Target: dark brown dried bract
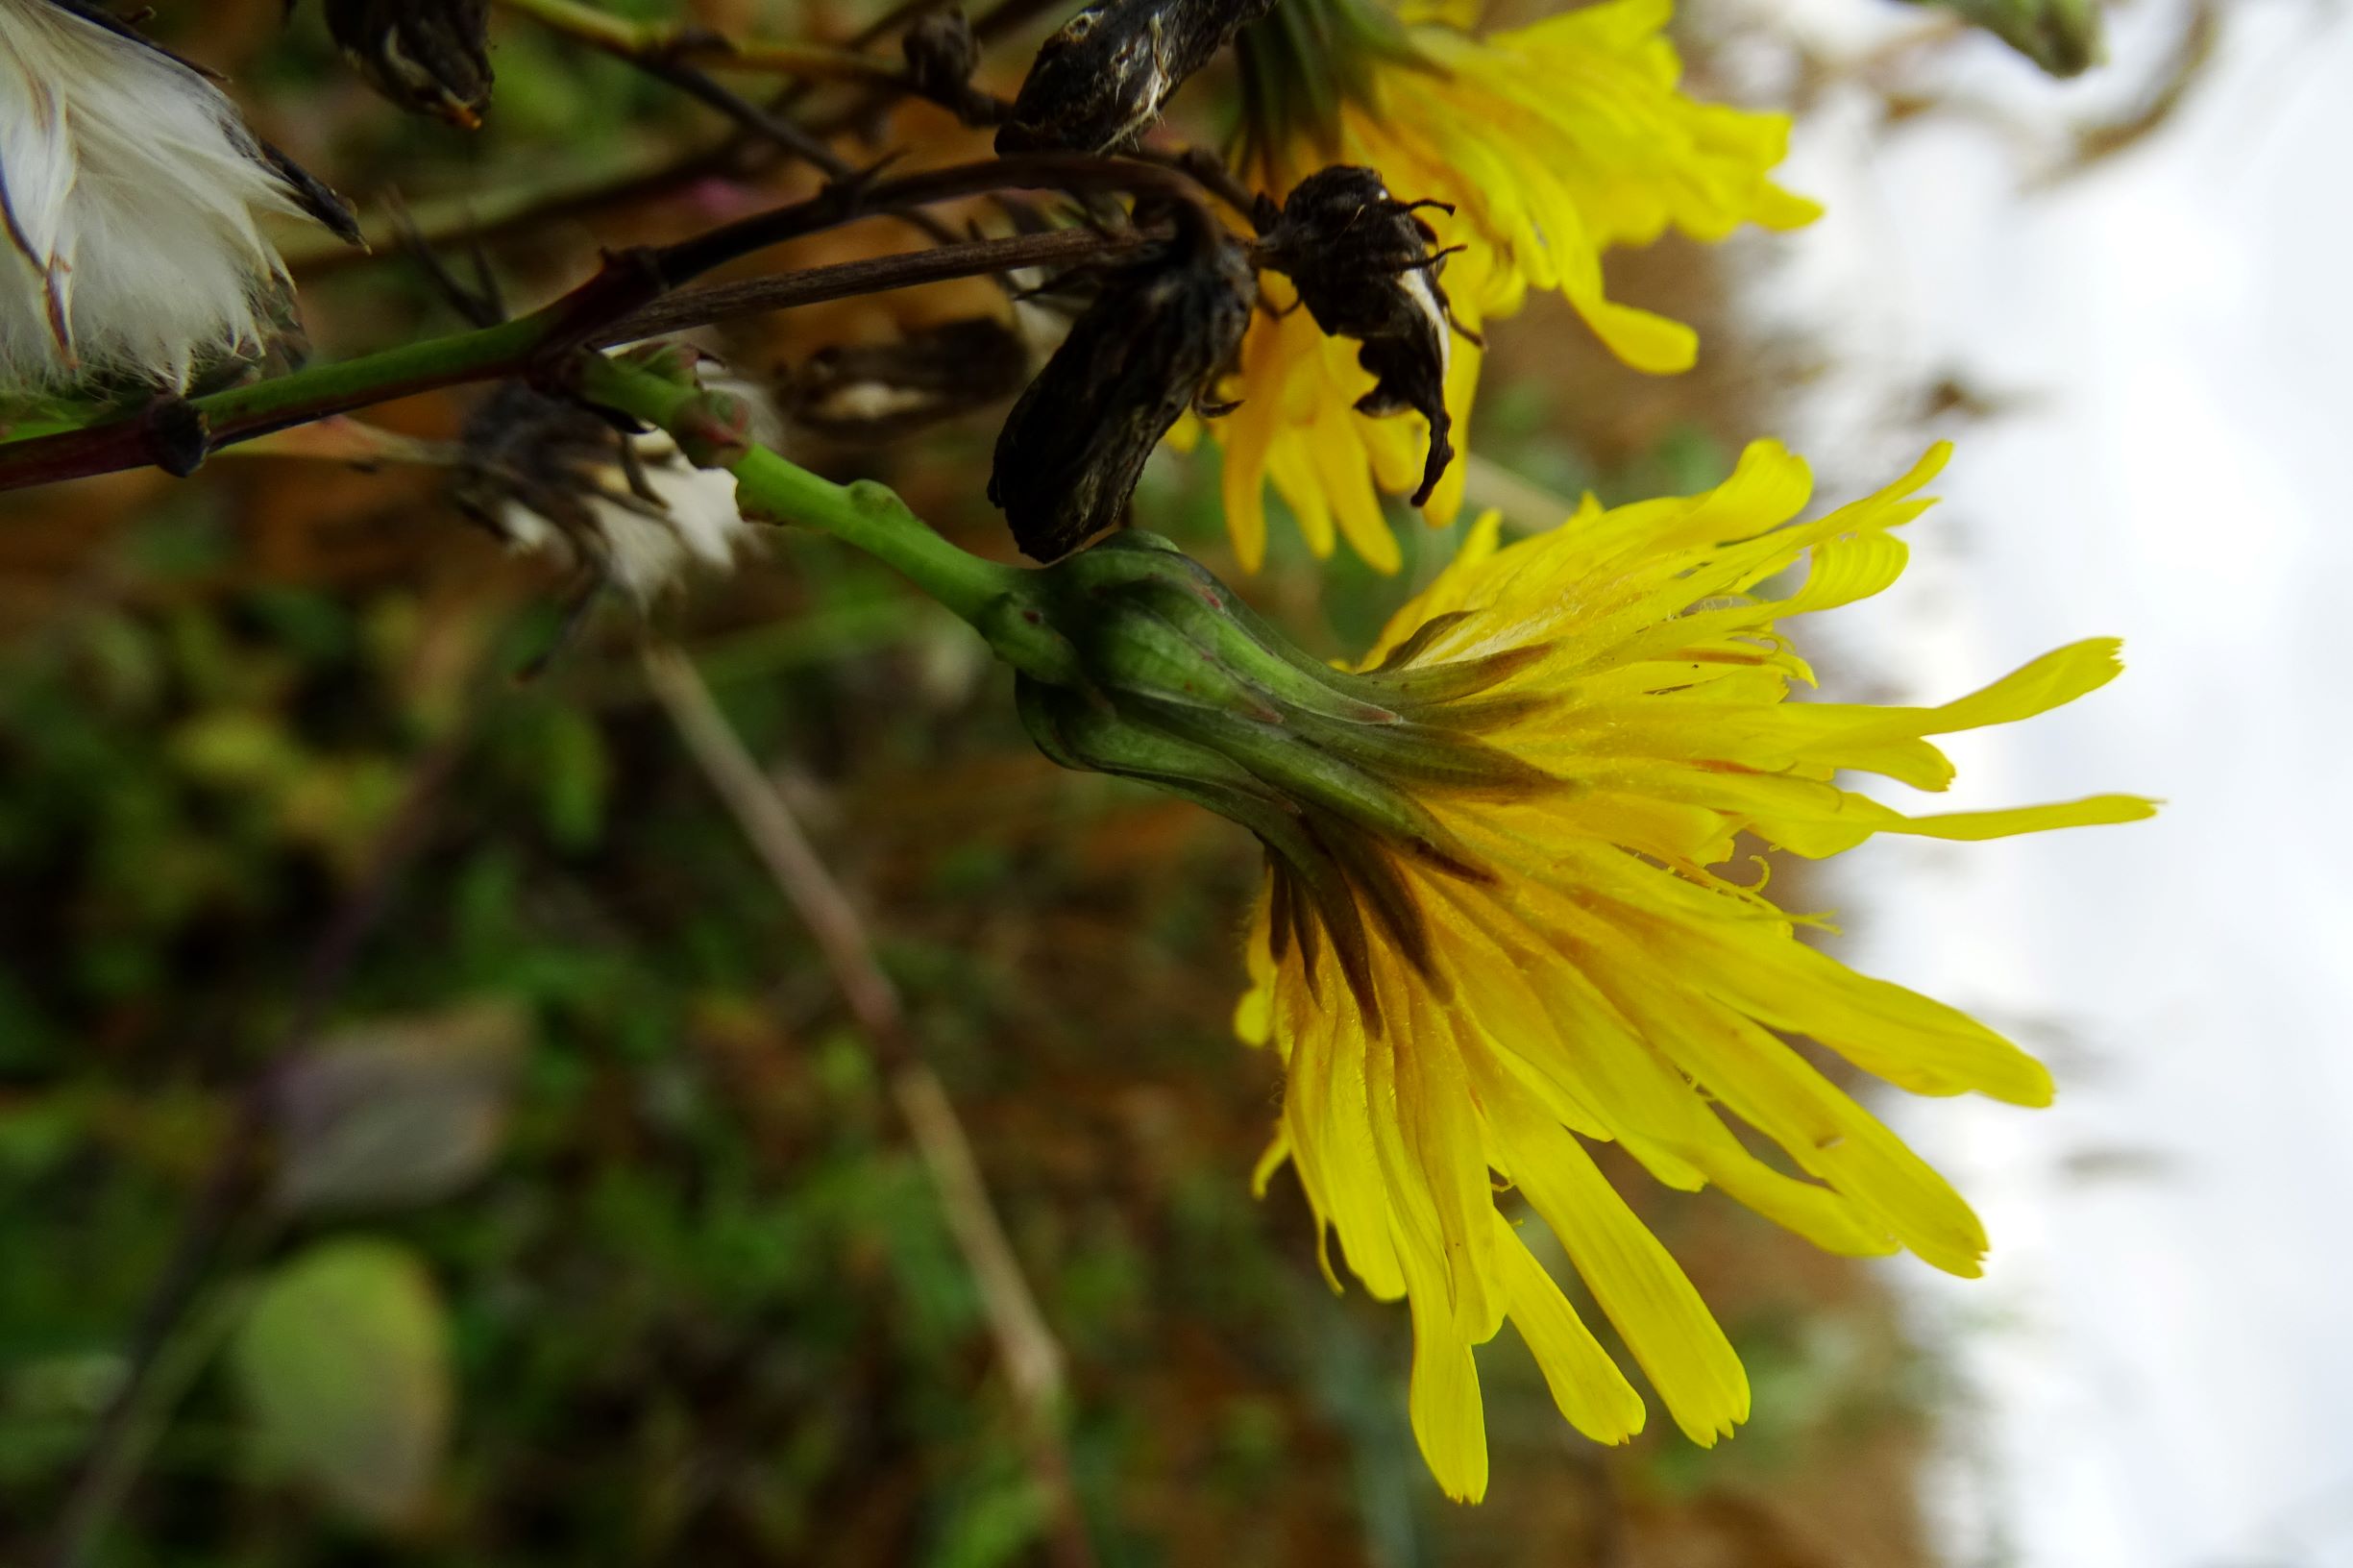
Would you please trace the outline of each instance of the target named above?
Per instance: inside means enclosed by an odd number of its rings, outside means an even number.
[[[1238,31],[1270,12],[1274,0],[1104,0],[1081,12],[1042,46],[994,144],[1000,153],[1061,149],[1101,154],[1132,146],[1158,117],[1168,95],[1232,41]]]
[[[505,538],[504,507],[518,502],[572,537],[593,528],[592,499],[609,496],[596,477],[616,468],[628,469],[628,438],[606,419],[577,404],[547,395],[520,380],[501,383],[472,413],[462,430],[462,456],[453,476],[451,499],[459,509]]]
[[[1238,352],[1255,298],[1255,274],[1239,245],[1202,225],[1139,259],[1105,270],[1101,291],[1013,409],[997,440],[989,495],[1004,511],[1021,551],[1039,560],[1054,560],[1119,522],[1148,456],[1181,414],[1198,401]]]
[[[785,413],[797,424],[832,439],[869,444],[898,439],[954,416],[1013,396],[1021,386],[1031,365],[1029,351],[1012,326],[993,317],[976,317],[912,331],[894,341],[827,348],[818,353],[790,376],[781,391]]]
[[[341,196],[309,173],[280,149],[266,141],[257,141],[256,145],[263,159],[287,185],[297,203],[304,210],[350,245],[364,247],[366,241],[355,213]]]
[[[1371,167],[1342,165],[1323,169],[1300,184],[1278,211],[1269,203],[1259,218],[1262,263],[1289,277],[1311,315],[1322,331],[1360,340],[1359,360],[1378,380],[1355,406],[1370,416],[1416,409],[1430,422],[1430,447],[1420,486],[1410,500],[1415,506],[1426,502],[1454,454],[1443,393],[1454,327],[1449,300],[1438,281],[1445,252],[1434,251],[1434,233],[1414,212],[1423,203],[1398,202]]]
[[[972,86],[970,80],[980,61],[980,46],[963,11],[952,9],[922,15],[902,35],[901,45],[910,85],[918,95],[947,108],[967,124],[987,125],[996,120],[1000,102]]]
[[[493,75],[486,52],[488,0],[325,0],[326,25],[347,58],[384,96],[409,109],[433,115],[468,129],[478,126],[492,90]]]

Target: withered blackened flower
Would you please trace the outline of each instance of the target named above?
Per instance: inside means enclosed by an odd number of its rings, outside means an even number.
[[[796,424],[834,439],[855,442],[891,441],[1018,392],[1032,363],[1028,348],[1016,329],[993,317],[975,317],[919,329],[889,342],[830,347],[817,353],[789,377],[782,390],[784,412]]]
[[[1156,119],[1169,94],[1231,42],[1241,28],[1267,14],[1274,0],[1102,0],[1081,12],[1042,45],[994,142],[999,153],[1061,149],[1101,153],[1132,145]]]
[[[430,113],[468,129],[478,126],[492,90],[493,75],[486,52],[487,0],[325,0],[326,24],[346,57],[385,96],[412,110]]]
[[[564,564],[584,567],[645,608],[681,578],[691,564],[724,572],[754,531],[740,514],[731,475],[691,463],[674,439],[660,430],[627,435],[592,411],[516,381],[503,385],[476,411],[464,432],[465,461],[451,499],[516,551],[546,554]]]
[[[1004,509],[1018,546],[1035,559],[1053,560],[1118,523],[1147,457],[1181,414],[1200,399],[1238,350],[1256,295],[1255,274],[1242,247],[1203,221],[1137,259],[1103,270],[1101,291],[1010,412],[996,446],[988,496]]]
[[[1429,420],[1431,435],[1423,476],[1410,502],[1417,507],[1427,502],[1454,454],[1444,390],[1454,327],[1449,301],[1437,279],[1446,252],[1434,250],[1435,234],[1414,212],[1424,204],[1395,200],[1374,168],[1342,164],[1321,170],[1299,184],[1279,209],[1267,202],[1259,218],[1262,263],[1288,276],[1313,321],[1325,333],[1360,341],[1359,361],[1378,381],[1354,406],[1374,417],[1413,409]]]

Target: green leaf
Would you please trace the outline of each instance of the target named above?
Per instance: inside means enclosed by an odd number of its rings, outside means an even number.
[[[363,1519],[385,1528],[414,1522],[422,1512],[441,1462],[451,1423],[453,1393],[447,1320],[438,1291],[421,1261],[398,1244],[363,1237],[322,1241],[286,1262],[262,1283],[233,1348],[232,1364],[254,1419],[255,1453],[266,1471],[306,1483]]]
[[[435,1014],[372,1020],[344,1030],[287,1066],[275,1098],[283,1155],[275,1194],[279,1205],[291,1212],[393,1207],[432,1202],[464,1188],[491,1164],[503,1142],[509,1100],[530,1037],[527,1014],[510,1002],[471,1003]]]
[[[307,762],[299,745],[277,719],[258,712],[224,708],[204,714],[182,724],[170,739],[171,755],[183,772],[203,783],[237,790],[276,787],[303,772]]]
[[[1016,1469],[976,1481],[969,1490],[952,1503],[940,1537],[926,1556],[929,1568],[997,1568],[1023,1559],[1042,1532],[1046,1520],[1044,1500],[1033,1480]]]
[[[542,734],[546,821],[551,836],[561,847],[576,851],[593,847],[601,834],[611,785],[611,770],[601,735],[595,723],[570,708],[552,705],[544,712]]]

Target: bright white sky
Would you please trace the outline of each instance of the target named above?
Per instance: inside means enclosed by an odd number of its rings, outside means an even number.
[[[1900,1127],[1975,1199],[1996,1239],[1987,1280],[1964,1285],[1903,1267],[1926,1334],[1950,1346],[1979,1404],[1958,1420],[1939,1489],[1955,1564],[2035,1568],[2353,1568],[2353,911],[2338,858],[2337,792],[2353,784],[2353,641],[2343,634],[2353,562],[2353,19],[2309,0],[2237,0],[2221,67],[2165,136],[2085,180],[2024,202],[2018,150],[1978,128],[1924,127],[1875,147],[1836,106],[1802,135],[1789,182],[1830,203],[1767,302],[1830,320],[1855,375],[1790,421],[1836,500],[1901,472],[1881,393],[1944,370],[2038,401],[2005,423],[1962,429],[1942,508],[1913,527],[1914,574],[1882,600],[1806,629],[1840,651],[1831,666],[1923,700],[1949,698],[2082,634],[2124,635],[2128,674],[2092,699],[2021,728],[1954,739],[1957,808],[2136,789],[2171,802],[2158,822],[1975,846],[1880,842],[1848,858],[1838,893],[1853,962],[1987,1015],[2050,1059],[2063,1088],[2051,1113],[1933,1100],[1891,1108]],[[1975,86],[2060,124],[2090,89],[2057,92],[1989,47],[1969,70]],[[1775,8],[1836,34],[1874,0],[1803,0]],[[2145,59],[2171,7],[2142,0],[2118,51]]]

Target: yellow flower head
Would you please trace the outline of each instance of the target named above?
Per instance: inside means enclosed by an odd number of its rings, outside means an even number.
[[[1616,355],[1639,370],[1662,374],[1688,369],[1698,352],[1689,327],[1607,299],[1600,258],[1610,246],[1650,244],[1671,227],[1700,240],[1718,241],[1746,222],[1782,230],[1811,222],[1820,208],[1777,187],[1768,175],[1785,153],[1787,118],[1699,103],[1678,92],[1679,61],[1662,34],[1673,0],[1605,0],[1516,31],[1477,37],[1442,21],[1413,17],[1385,44],[1341,18],[1322,39],[1291,40],[1304,76],[1334,56],[1344,56],[1318,87],[1287,83],[1280,68],[1245,64],[1255,102],[1246,173],[1278,199],[1314,170],[1334,162],[1371,165],[1399,199],[1452,204],[1454,214],[1425,209],[1441,245],[1464,248],[1447,261],[1443,281],[1458,322],[1469,331],[1518,308],[1530,287],[1561,292]],[[1336,529],[1369,564],[1389,573],[1401,563],[1378,493],[1410,494],[1421,478],[1428,425],[1417,415],[1366,417],[1352,406],[1375,383],[1349,341],[1326,337],[1304,310],[1257,317],[1242,347],[1235,414],[1212,424],[1224,448],[1224,501],[1235,547],[1245,569],[1256,570],[1265,551],[1264,483],[1276,484],[1318,555],[1330,553]],[[1466,431],[1481,354],[1465,336],[1456,342],[1445,380],[1458,441]],[[1287,4],[1244,38],[1245,55],[1273,53],[1269,30],[1313,27],[1313,7]],[[1458,463],[1424,508],[1433,524],[1450,524],[1459,507],[1463,483]],[[1293,303],[1287,283],[1270,273],[1262,282],[1277,312]]]
[[[1946,461],[1942,446],[1892,488],[1809,524],[1792,524],[1811,491],[1806,466],[1777,444],[1756,443],[1715,492],[1605,510],[1591,502],[1562,527],[1500,548],[1495,517],[1480,520],[1456,562],[1395,617],[1360,668],[1434,742],[1412,767],[1389,769],[1422,813],[1406,833],[1355,835],[1306,813],[1327,857],[1278,855],[1248,943],[1254,985],[1237,1015],[1240,1034],[1280,1051],[1288,1073],[1280,1128],[1261,1181],[1287,1158],[1352,1270],[1378,1298],[1409,1300],[1415,1336],[1409,1415],[1428,1464],[1450,1496],[1476,1501],[1487,1478],[1475,1347],[1509,1319],[1534,1353],[1564,1417],[1595,1440],[1623,1442],[1644,1424],[1644,1404],[1547,1272],[1497,1188],[1513,1187],[1552,1233],[1683,1433],[1707,1445],[1748,1416],[1750,1393],[1739,1359],[1679,1266],[1598,1170],[1587,1144],[1613,1140],[1667,1186],[1693,1190],[1712,1181],[1750,1208],[1840,1254],[1911,1252],[1952,1274],[1974,1275],[1987,1240],[1974,1214],[1941,1178],[1786,1041],[1802,1036],[1909,1091],[2046,1104],[2052,1083],[2037,1061],[1958,1011],[1851,970],[1798,938],[1800,919],[1723,874],[1741,835],[1808,857],[1836,854],[1881,831],[1964,841],[2146,817],[2148,801],[2115,796],[2011,810],[1910,817],[1837,784],[1842,770],[1942,791],[1953,769],[1926,737],[2025,719],[2099,688],[2119,671],[2116,642],[2090,640],[2052,652],[1971,696],[1932,708],[1784,700],[1813,676],[1776,623],[1874,595],[1900,576],[1907,552],[1891,531],[1927,508],[1918,493]],[[1728,1113],[1780,1148],[1786,1167],[1754,1157],[1726,1123]],[[1803,584],[1778,597],[1765,586],[1802,560]],[[1470,765],[1449,769],[1446,736]]]

